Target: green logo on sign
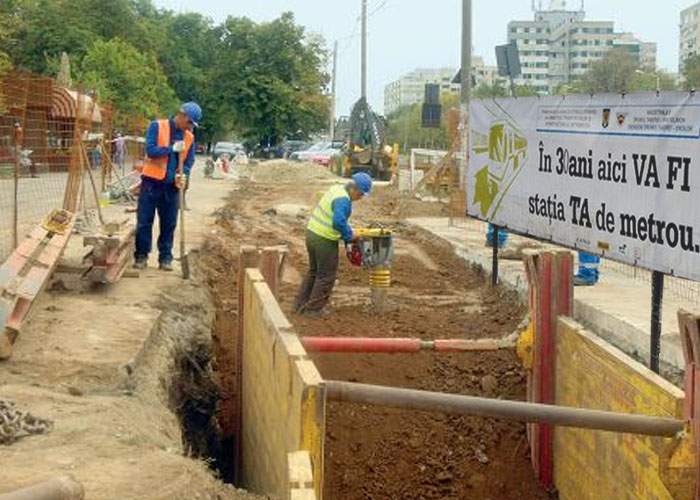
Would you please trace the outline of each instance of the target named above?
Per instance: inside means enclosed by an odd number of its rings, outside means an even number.
[[[472,160],[478,166],[474,175],[474,203],[479,205],[481,215],[485,218],[491,218],[496,214],[503,198],[520,172],[527,159],[527,141],[520,131],[510,123],[498,121],[491,124],[488,134],[473,132],[472,137],[474,143]]]

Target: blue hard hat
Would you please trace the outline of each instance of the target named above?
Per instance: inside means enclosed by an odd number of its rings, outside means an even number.
[[[186,115],[192,122],[195,127],[198,127],[200,122],[202,118],[202,110],[200,106],[195,102],[188,102],[181,105],[180,112]]]
[[[365,196],[369,195],[372,189],[372,178],[368,174],[363,172],[360,172],[353,175],[352,178],[353,181],[358,190]]]

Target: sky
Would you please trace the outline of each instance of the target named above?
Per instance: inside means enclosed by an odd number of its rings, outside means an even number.
[[[383,112],[383,86],[416,68],[458,67],[460,58],[461,20],[461,0],[369,0],[368,96],[373,108]],[[245,16],[257,21],[270,21],[286,11],[294,12],[297,21],[310,31],[322,35],[330,48],[336,39],[339,44],[337,90],[339,115],[347,114],[360,93],[360,30],[359,19],[361,0],[201,0],[194,2],[179,0],[153,0],[157,6],[180,12],[197,11],[219,22],[230,16]],[[681,10],[693,4],[695,0],[586,0],[587,19],[615,21],[615,31],[632,31],[644,40],[657,42],[659,67],[671,71],[678,71],[678,28]],[[509,20],[528,20],[532,18],[531,0],[473,0],[473,54],[484,57],[488,64],[495,64],[494,46],[506,42]],[[568,8],[578,8],[581,0],[567,0]],[[542,0],[545,8],[550,0]]]

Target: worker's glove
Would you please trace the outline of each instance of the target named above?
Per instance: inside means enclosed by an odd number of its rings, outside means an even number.
[[[176,153],[180,153],[180,152],[184,151],[185,147],[184,141],[177,141],[173,144],[172,149],[172,151]]]
[[[175,187],[178,189],[182,189],[187,187],[188,179],[187,175],[185,174],[176,174],[175,179]]]

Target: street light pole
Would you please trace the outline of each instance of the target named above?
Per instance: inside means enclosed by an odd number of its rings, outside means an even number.
[[[335,136],[336,108],[336,86],[337,68],[338,46],[338,41],[336,40],[334,44],[333,56],[332,73],[331,93],[330,114],[329,130],[330,140],[333,141]]]
[[[472,0],[463,0],[462,15],[462,35],[461,58],[461,102],[468,106],[471,95],[472,42]]]
[[[361,41],[361,97],[365,99],[367,98],[367,38],[367,0],[362,0],[361,24],[362,28]]]

